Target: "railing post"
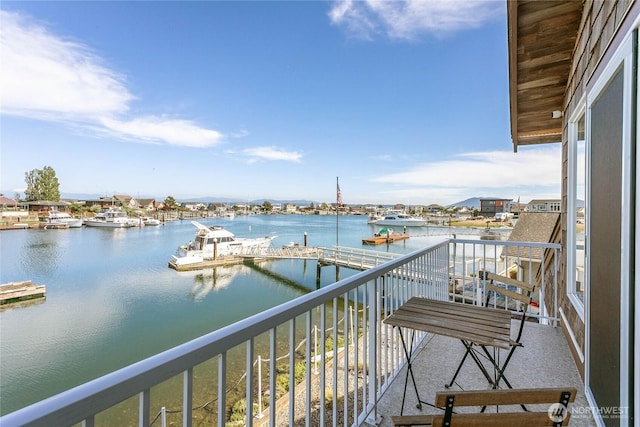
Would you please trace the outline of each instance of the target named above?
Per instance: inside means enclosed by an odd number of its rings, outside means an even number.
[[[225,352],[218,356],[218,388],[217,386],[218,393],[218,425],[222,426],[226,424],[226,370],[227,366],[226,363],[226,359],[227,353]]]
[[[257,393],[258,405],[258,413],[255,417],[259,419],[264,416],[262,412],[262,378],[261,367],[262,363],[261,359],[261,355],[257,355],[257,361],[258,389]]]
[[[367,423],[373,425],[380,425],[381,419],[377,413],[377,388],[378,376],[377,349],[378,345],[377,332],[377,322],[379,318],[378,312],[376,280],[371,280],[367,283],[368,303],[368,321],[365,325],[368,327],[367,336],[368,334],[367,345],[368,365],[366,369],[367,375],[365,374],[367,390],[367,396],[368,400],[366,410],[368,412]]]
[[[254,338],[250,338],[246,343],[246,383],[245,387],[246,405],[246,426],[251,427],[253,424],[253,384],[254,372],[253,368],[254,352]]]
[[[193,368],[190,368],[183,372],[183,427],[191,427],[192,423],[193,381]]]
[[[139,427],[149,427],[150,409],[150,391],[151,390],[147,389],[139,393],[139,421],[138,423]]]

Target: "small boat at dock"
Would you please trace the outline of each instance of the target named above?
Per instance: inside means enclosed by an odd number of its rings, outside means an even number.
[[[157,226],[161,225],[161,222],[157,219],[150,217],[142,217],[142,222],[144,225],[145,226]]]
[[[85,221],[85,225],[89,227],[116,228],[127,228],[133,225],[125,212],[116,208],[108,208],[110,209],[97,214],[92,218],[87,218]]]
[[[75,228],[79,228],[83,226],[83,220],[80,218],[76,218],[72,217],[69,213],[55,210],[51,210],[48,214],[40,223],[40,227],[46,229],[58,229]]]

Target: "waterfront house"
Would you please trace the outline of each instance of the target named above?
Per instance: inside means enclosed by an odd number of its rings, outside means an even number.
[[[148,212],[153,212],[157,210],[156,203],[155,199],[137,199],[137,201],[139,208],[144,210]]]
[[[492,217],[499,213],[509,213],[511,209],[511,205],[512,199],[508,199],[491,197],[486,197],[484,198],[480,198],[480,212],[482,216],[488,217]]]
[[[526,207],[524,211],[533,212],[561,212],[561,200],[559,199],[552,200],[534,199],[529,202]]]
[[[137,201],[132,197],[128,195],[114,195],[113,197],[119,204],[121,206],[133,209],[135,209],[139,208],[139,205]]]

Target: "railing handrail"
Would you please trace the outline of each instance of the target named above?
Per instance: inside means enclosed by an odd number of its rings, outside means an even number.
[[[0,418],[0,425],[10,426],[27,424],[31,426],[49,425],[50,416],[59,423],[72,425],[111,407],[156,385],[219,355],[249,340],[336,298],[342,297],[348,292],[381,276],[385,275],[434,250],[452,243],[462,243],[481,244],[491,246],[520,246],[559,249],[560,245],[550,243],[487,241],[456,239],[448,239],[443,241],[398,257],[378,266],[357,273],[352,276],[249,317],[138,362],[6,415]],[[383,252],[369,251],[373,253],[384,254]]]
[[[387,273],[437,247],[448,244],[447,240],[402,256],[385,264],[363,271],[325,287],[239,321],[113,372],[4,416],[0,419],[4,427],[26,423],[33,426],[46,425],[46,417],[53,416],[58,420],[70,425],[85,419],[89,414],[98,413],[112,406],[213,357],[312,309],[342,295],[368,281]]]

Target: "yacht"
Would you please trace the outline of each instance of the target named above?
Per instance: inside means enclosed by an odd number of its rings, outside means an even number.
[[[72,217],[69,213],[55,210],[51,210],[43,222],[40,223],[43,228],[80,228],[83,224],[83,220],[80,218],[76,218]]]
[[[194,240],[185,245],[179,247],[169,263],[173,266],[179,267],[191,264],[195,264],[203,262],[207,259],[214,259],[214,246],[215,248],[215,256],[220,257],[238,255],[248,248],[265,248],[271,245],[271,241],[277,236],[269,236],[257,238],[238,238],[231,232],[220,226],[215,225],[208,227],[196,221],[192,221],[192,223],[197,229]]]
[[[129,218],[125,212],[116,208],[108,208],[110,209],[97,214],[92,218],[87,218],[85,221],[85,225],[89,227],[118,228],[127,228],[133,226]]]
[[[427,225],[427,220],[409,215],[405,214],[390,214],[379,220],[374,224],[384,226],[407,227],[422,227]]]

